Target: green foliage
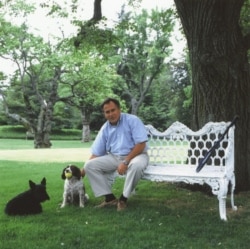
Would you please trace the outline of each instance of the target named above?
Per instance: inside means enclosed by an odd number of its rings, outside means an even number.
[[[84,51],[75,51],[70,54],[65,55],[64,60],[68,62],[65,66],[65,70],[72,73],[66,75],[64,80],[59,89],[60,94],[62,98],[66,98],[68,94],[73,92],[74,99],[72,101],[75,105],[83,108],[86,106],[99,104],[102,99],[106,96],[112,94],[111,88],[118,77],[115,72],[113,68],[109,65],[97,54],[93,52],[92,53],[88,53]]]
[[[112,88],[119,77],[116,73],[112,65],[107,64],[107,61],[105,60],[94,50],[91,52],[87,52],[83,50],[73,51],[69,54],[65,55],[64,60],[68,62],[65,66],[65,71],[70,72],[64,76],[63,80],[59,86],[58,92],[60,97],[60,100],[69,105],[73,107],[76,107],[81,114],[83,118],[83,122],[90,122],[91,115],[96,108],[107,96],[114,96]]]
[[[121,96],[126,99],[128,99],[128,103],[132,109],[131,110],[132,113],[136,114],[140,106],[143,102],[147,93],[162,72],[165,66],[165,59],[171,52],[171,45],[170,38],[174,23],[172,17],[173,14],[171,10],[161,11],[153,10],[149,14],[145,9],[139,14],[130,14],[132,13],[125,14],[121,17],[121,21],[115,30],[117,38],[119,42],[119,48],[117,52],[117,70],[124,80],[124,82],[120,82],[119,88],[115,90],[120,92]]]
[[[23,126],[17,125],[19,126],[13,126],[8,125],[4,126],[0,126],[0,138],[12,138],[10,139],[16,138],[20,138],[22,139],[26,137],[26,130]]]
[[[35,37],[29,33],[26,25],[24,23],[20,28],[6,23],[2,41],[2,53],[8,54],[5,56],[14,61],[18,69],[8,83],[8,89],[1,89],[5,97],[9,112],[17,114],[29,121],[29,122],[34,129],[46,129],[38,126],[45,123],[45,118],[47,123],[46,128],[54,125],[58,127],[66,128],[79,126],[79,122],[81,122],[84,116],[88,122],[90,115],[96,106],[107,96],[114,95],[112,91],[112,86],[119,77],[112,66],[107,64],[97,52],[93,50],[90,52],[87,50],[76,51],[68,39],[61,40],[57,45],[43,43],[41,38]],[[55,109],[55,115],[54,124],[51,124]],[[47,110],[46,117],[43,113],[45,106]],[[78,115],[78,118],[72,119],[73,114]],[[57,102],[63,102],[64,104],[60,106]],[[70,114],[67,110],[73,110]]]
[[[78,109],[66,103],[62,102],[57,102],[55,106],[54,106],[53,125],[52,130],[53,128],[60,129],[65,129],[63,128],[69,129],[78,128],[80,129],[82,127],[80,113]]]
[[[9,78],[8,87],[7,89],[1,89],[3,94],[5,95],[5,105],[8,106],[8,115],[18,120],[22,119],[17,117],[21,117],[34,129],[43,124],[50,121],[48,114],[45,121],[45,115],[43,115],[43,111],[48,107],[47,103],[49,103],[50,110],[52,110],[54,105],[57,100],[56,95],[58,80],[60,76],[62,64],[62,60],[60,60],[60,55],[56,54],[52,45],[44,43],[41,37],[36,37],[28,32],[28,27],[25,23],[18,27],[7,23],[4,25],[2,53],[5,53],[5,57],[12,61],[16,65],[17,69],[12,78]],[[40,130],[46,127],[39,127]]]
[[[184,93],[187,99],[183,102],[183,107],[186,108],[190,108],[192,104],[192,86],[190,85],[188,86],[183,89],[184,91]]]
[[[75,24],[80,27],[79,31],[76,37],[73,38],[74,44],[77,49],[82,50],[90,50],[94,48],[100,53],[107,59],[109,58],[105,56],[110,52],[108,52],[112,46],[112,45],[116,43],[117,39],[113,32],[113,29],[109,28],[107,28],[107,21],[104,17],[98,24],[93,23],[95,22],[88,21],[84,22],[80,21],[74,21]]]
[[[249,14],[250,4],[250,0],[245,0],[244,3],[244,4],[241,10],[240,18],[240,22],[241,28],[243,32],[244,35],[249,37],[250,29],[250,19]],[[249,50],[248,48],[248,61],[250,65],[250,48]],[[249,42],[250,38],[248,38],[248,45],[249,44]],[[249,46],[249,45],[248,46],[249,49]]]
[[[245,0],[244,3],[244,4],[241,10],[240,19],[240,24],[244,35],[245,35],[249,34],[250,30],[250,21],[249,14],[250,4],[250,0]]]
[[[56,44],[52,43],[46,43],[40,38],[30,34],[25,23],[19,27],[7,22],[3,19],[0,40],[1,44],[0,53],[6,54],[21,66],[21,70],[17,71],[12,79],[8,81],[9,88],[4,90],[10,112],[18,114],[33,122],[34,127],[37,127],[39,114],[45,101],[51,105],[53,113],[51,124],[52,130],[56,127],[60,129],[67,128],[82,128],[82,121],[89,121],[94,130],[99,129],[104,120],[99,109],[100,103],[108,96],[113,96],[121,100],[124,112],[134,112],[132,103],[136,103],[136,107],[141,109],[137,112],[145,122],[154,124],[159,128],[165,127],[177,119],[183,121],[187,109],[183,102],[187,100],[182,93],[184,86],[173,87],[171,74],[166,76],[165,72],[169,66],[165,60],[171,52],[170,38],[174,23],[173,10],[160,11],[156,9],[149,13],[144,9],[140,14],[128,13],[122,16],[119,24],[111,29],[107,27],[105,17],[99,24],[86,26],[81,31],[84,39],[79,47],[75,49],[72,39],[58,39]],[[76,0],[69,7],[69,3],[42,2],[41,7],[46,8],[51,8],[49,15],[62,17],[73,18],[73,22],[78,25],[83,23],[75,18],[77,2]],[[17,124],[3,118],[0,122],[4,124]],[[27,8],[27,16],[29,12]]]
[[[17,126],[12,126],[8,125],[6,126],[0,126],[0,138],[4,138],[19,139],[25,139],[26,137],[26,131],[27,131],[24,127],[19,125]],[[51,139],[54,140],[81,140],[82,132],[81,130],[77,129],[53,129],[51,135]]]
[[[51,139],[56,140],[81,140],[82,132],[81,130],[71,129],[62,129],[58,130],[54,129],[53,131],[52,129]]]
[[[30,14],[34,13],[35,9],[35,7],[33,3],[27,3],[27,1],[17,0],[15,1],[5,1],[5,5],[3,5],[8,11],[11,16],[15,16],[16,18],[21,17],[25,17],[29,15]]]
[[[171,71],[168,66],[156,81],[154,85],[150,90],[145,99],[143,106],[139,110],[138,114],[143,120],[147,124],[151,124],[161,130],[164,130],[175,121],[179,121],[184,123],[190,127],[191,113],[191,107],[190,103],[192,99],[190,84],[186,66],[186,64],[181,62],[177,63],[172,62],[171,67]]]

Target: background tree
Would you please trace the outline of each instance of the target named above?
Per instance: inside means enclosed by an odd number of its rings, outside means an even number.
[[[63,106],[63,110],[69,110],[70,105],[77,108],[82,115],[83,127],[83,141],[89,141],[90,137],[89,130],[90,115],[93,110],[105,96],[111,95],[112,91],[111,88],[113,84],[118,77],[115,71],[103,60],[101,55],[95,49],[90,42],[85,44],[84,48],[80,51],[76,51],[71,40],[66,38],[58,39],[52,43],[44,43],[42,39],[30,34],[28,30],[28,26],[24,23],[21,27],[12,26],[3,19],[2,39],[0,41],[2,45],[0,52],[3,58],[11,60],[16,64],[17,68],[15,74],[9,82],[9,89],[4,96],[6,113],[11,117],[23,123],[28,130],[32,131],[35,135],[35,148],[51,147],[49,136],[53,125],[54,107],[58,110]],[[14,7],[20,3],[22,8],[20,12],[24,11],[24,16],[29,13],[29,9],[24,2],[15,2],[11,9],[15,15],[19,15],[19,9]],[[61,8],[57,5],[53,5],[52,12]],[[65,102],[60,106],[58,102]],[[65,15],[61,11],[60,15]],[[3,87],[1,93],[4,94]]]
[[[164,60],[171,52],[170,34],[173,28],[173,14],[172,10],[162,11],[155,10],[148,14],[146,10],[139,14],[125,14],[123,8],[120,15],[120,23],[111,29],[106,27],[105,18],[100,18],[101,8],[100,1],[95,1],[93,18],[85,22],[75,21],[74,23],[80,26],[80,30],[74,41],[78,51],[85,50],[87,45],[90,49],[97,49],[102,56],[110,59],[112,55],[118,65],[118,73],[123,77],[124,81],[120,81],[120,84],[115,86],[114,92],[126,100],[130,108],[130,112],[136,114],[146,95],[154,81],[159,75],[163,68]],[[108,63],[112,64],[111,59]],[[96,7],[98,10],[96,14]]]
[[[160,12],[153,9],[150,15],[146,10],[142,10],[141,14],[137,15],[125,14],[121,18],[121,23],[117,26],[115,34],[119,42],[119,48],[117,52],[118,56],[118,73],[123,77],[125,84],[120,85],[121,95],[123,98],[127,99],[130,105],[130,112],[136,114],[150,88],[162,71],[163,69],[166,57],[171,54],[171,43],[169,39],[173,28],[172,10],[168,10]]]
[[[166,64],[163,71],[157,79],[153,87],[149,91],[147,95],[143,104],[138,113],[145,123],[152,124],[160,130],[164,130],[177,120],[182,122],[189,126],[190,126],[191,108],[191,95],[189,95],[190,82],[189,77],[187,70],[187,65],[183,62],[177,62],[171,61],[171,67]]]
[[[177,11],[181,21],[188,45],[191,69],[192,73],[193,103],[194,107],[193,116],[193,124],[194,128],[199,128],[209,121],[219,121],[224,120],[229,121],[233,119],[234,115],[239,115],[240,119],[236,126],[236,152],[235,156],[236,162],[236,168],[237,190],[246,190],[250,188],[250,123],[249,119],[250,99],[250,70],[247,56],[247,52],[250,48],[249,35],[249,28],[247,33],[243,34],[241,27],[239,27],[241,10],[243,6],[244,0],[192,0],[188,1],[182,0],[175,0]],[[244,2],[249,3],[249,1]]]
[[[43,43],[42,39],[29,34],[25,25],[18,27],[13,26],[6,22],[2,30],[2,53],[4,58],[11,60],[16,64],[17,68],[14,75],[9,82],[8,91],[5,92],[5,111],[8,116],[20,122],[30,131],[34,134],[35,148],[49,148],[51,145],[50,138],[53,122],[54,108],[56,104],[61,101],[72,105],[78,108],[82,112],[83,128],[83,141],[89,141],[90,137],[89,130],[89,116],[94,107],[103,96],[110,95],[112,85],[117,77],[116,73],[96,54],[85,53],[79,52],[75,53],[75,49],[66,39],[57,45],[47,44]]]
[[[46,148],[51,146],[49,135],[51,131],[51,122],[57,87],[57,80],[61,73],[59,68],[56,64],[52,66],[51,61],[53,57],[52,52],[50,47],[44,44],[41,38],[38,38],[28,33],[26,24],[22,24],[20,28],[13,26],[6,22],[5,22],[2,29],[2,41],[1,39],[3,57],[10,60],[15,64],[17,69],[10,82],[8,92],[9,100],[5,101],[6,109],[5,107],[6,114],[10,117],[21,121],[30,132],[34,133],[35,137],[35,148]],[[26,111],[21,112],[26,115],[22,117],[16,108],[13,114],[9,108],[9,107],[16,94],[20,96],[14,102],[15,105],[17,100],[21,98]],[[13,92],[14,89],[17,92]]]
[[[82,141],[85,142],[90,141],[90,127],[91,115],[95,108],[100,105],[104,98],[108,96],[112,96],[113,94],[112,88],[115,84],[119,77],[116,73],[114,67],[108,65],[106,61],[102,59],[100,55],[92,48],[92,52],[86,52],[82,50],[75,51],[68,57],[64,60],[68,62],[65,66],[66,71],[71,73],[65,75],[64,79],[61,82],[59,91],[61,95],[60,100],[64,101],[70,105],[76,107],[80,111],[82,118]]]

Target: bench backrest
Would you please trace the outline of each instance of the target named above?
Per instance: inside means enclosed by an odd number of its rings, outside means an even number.
[[[177,164],[198,165],[200,159],[202,159],[209,150],[221,136],[225,131],[230,122],[209,122],[204,127],[197,131],[193,131],[183,124],[177,121],[172,124],[168,129],[163,132],[160,132],[151,125],[146,125],[149,139],[148,143],[149,147],[150,165],[173,165]],[[219,166],[223,167],[226,165],[229,167],[234,168],[234,126],[232,126],[221,142],[213,155],[211,156],[206,165]]]

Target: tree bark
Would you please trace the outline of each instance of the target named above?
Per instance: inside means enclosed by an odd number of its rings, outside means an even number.
[[[52,145],[51,141],[50,143],[51,124],[53,111],[46,105],[43,105],[41,108],[40,113],[38,118],[37,129],[36,134],[35,132],[34,147],[37,148],[50,148]]]
[[[82,142],[89,142],[91,140],[90,129],[89,123],[90,123],[88,116],[90,116],[85,114],[85,110],[80,111],[82,112]]]
[[[208,121],[231,121],[235,115],[239,115],[240,119],[236,125],[235,150],[236,148],[235,159],[236,187],[237,191],[250,190],[250,121],[249,117],[250,105],[249,98],[250,100],[250,70],[247,55],[247,46],[239,25],[240,13],[244,0],[183,0],[175,0],[176,7],[180,18],[187,41],[192,73],[193,99],[193,129],[199,129]]]

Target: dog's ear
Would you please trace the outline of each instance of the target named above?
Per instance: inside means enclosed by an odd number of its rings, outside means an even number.
[[[76,169],[76,176],[79,181],[81,178],[81,171],[77,166]]]
[[[64,181],[66,178],[65,173],[66,167],[65,167],[62,172],[61,177]]]
[[[46,184],[46,178],[44,177],[41,182],[41,184],[45,186]]]
[[[80,169],[76,166],[75,165],[71,165],[72,172],[75,177],[79,180],[81,179],[81,173]]]
[[[29,180],[29,183],[30,189],[34,189],[36,185],[33,181]]]

